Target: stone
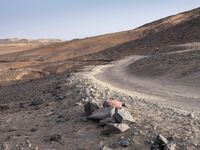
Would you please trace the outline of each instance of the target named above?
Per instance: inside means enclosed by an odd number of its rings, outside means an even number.
[[[39,150],[39,147],[37,145],[34,150]]]
[[[56,96],[56,100],[59,100],[57,101],[65,99],[66,97],[63,95],[58,95]]]
[[[27,146],[30,147],[31,149],[32,145],[31,143],[28,139],[25,144],[29,145]]]
[[[49,111],[46,115],[46,117],[49,117],[55,114],[55,113],[51,111],[50,113]]]
[[[107,147],[103,142],[104,141],[100,141],[100,148],[99,146],[98,150],[112,150],[112,149]]]
[[[99,149],[100,150],[114,150],[110,148],[109,148],[104,145],[104,146]]]
[[[0,110],[3,111],[10,109],[9,108],[9,106],[7,105],[0,105]]]
[[[175,150],[176,146],[174,143],[171,142],[169,143],[166,145],[165,144],[164,150]]]
[[[118,108],[122,108],[122,102],[118,100],[107,100],[109,101],[104,101],[103,106],[104,107],[109,107]]]
[[[124,138],[120,140],[119,143],[122,147],[128,147],[130,144],[130,140],[125,138]]]
[[[88,101],[84,106],[84,108],[86,115],[91,115],[95,110],[99,109],[99,107],[98,103],[97,103],[94,101]]]
[[[160,134],[161,135],[158,135],[154,141],[152,147],[151,145],[151,150],[158,150],[156,149],[161,150],[175,150],[176,145],[173,143],[168,141],[164,136]]]
[[[49,141],[50,142],[55,142],[62,143],[63,137],[62,135],[58,134],[55,134],[51,135],[49,137],[45,138],[45,142]]]
[[[196,118],[194,117],[196,116],[192,113],[188,113],[190,114],[186,115],[192,119]]]
[[[158,135],[155,141],[156,144],[160,145],[164,145],[168,144],[168,140],[162,135],[160,135],[162,134]]]
[[[124,121],[135,122],[135,120],[132,116],[130,112],[124,109],[117,109],[116,107],[115,112],[113,116],[117,123],[122,123]]]
[[[2,150],[10,150],[10,149],[7,143],[3,143],[1,146]]]
[[[99,125],[101,126],[105,126],[109,124],[110,123],[116,123],[115,119],[112,117],[108,117],[102,120],[100,120]]]
[[[40,99],[32,101],[30,105],[28,106],[37,106],[43,104],[44,100],[45,99]]]
[[[30,132],[31,131],[32,132],[36,132],[38,130],[35,128],[31,128]]]
[[[95,120],[102,120],[108,117],[112,117],[114,113],[115,109],[111,107],[102,107],[104,108],[100,108],[93,112],[88,118],[88,119]]]
[[[124,123],[117,124],[119,123],[111,123],[107,125],[103,131],[103,134],[107,135],[112,134],[118,134],[126,131],[131,128],[126,124]]]
[[[19,108],[24,108],[25,107],[23,103],[19,103]]]

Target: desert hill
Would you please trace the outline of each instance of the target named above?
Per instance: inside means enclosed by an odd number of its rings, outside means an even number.
[[[114,59],[128,55],[133,54],[149,54],[167,52],[172,49],[163,47],[169,47],[167,46],[171,45],[194,42],[199,42],[200,40],[200,8],[184,13],[179,14],[176,16],[169,17],[166,19],[162,19],[158,21],[152,23],[153,25],[158,23],[161,27],[160,29],[156,24],[157,29],[156,32],[151,32],[142,38],[135,40],[130,41],[105,50],[94,57],[96,57],[109,59],[113,58]],[[143,27],[146,27],[150,24],[148,24]],[[189,15],[190,17],[187,16]]]
[[[47,44],[38,45],[38,44],[24,44],[20,46],[20,41],[26,43],[28,40],[20,40],[16,39],[10,40],[18,44],[10,47],[0,43],[0,62],[2,62],[2,71],[6,68],[6,72],[13,72],[12,75],[16,73],[19,79],[23,78],[24,75],[28,75],[34,72],[45,74],[60,72],[62,72],[74,66],[78,66],[86,64],[104,63],[132,54],[150,54],[154,52],[159,50],[154,48],[157,47],[164,46],[164,45],[180,43],[190,41],[198,41],[199,37],[199,25],[199,20],[200,8],[194,10],[182,13],[175,15],[150,23],[133,30],[110,34],[103,35],[89,38],[81,39],[76,39],[71,41],[63,42],[59,42]],[[20,70],[24,71],[23,75],[19,75]]]

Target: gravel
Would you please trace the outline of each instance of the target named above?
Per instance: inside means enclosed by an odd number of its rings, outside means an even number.
[[[200,139],[200,121],[198,112],[191,112],[184,110],[171,107],[166,107],[155,104],[145,100],[146,99],[141,99],[132,95],[128,95],[128,93],[121,92],[115,88],[106,85],[100,84],[91,79],[88,75],[92,70],[94,66],[90,66],[85,68],[84,72],[72,74],[71,82],[77,82],[77,87],[80,91],[79,93],[83,96],[82,101],[83,103],[89,100],[95,99],[97,101],[102,102],[111,98],[122,100],[122,102],[126,104],[128,108],[136,119],[136,122],[132,125],[130,130],[127,134],[133,133],[134,135],[133,141],[143,143],[150,143],[156,136],[156,134],[161,134],[168,138],[173,138],[176,145],[177,149],[187,150],[188,149],[193,150],[197,150],[200,148],[200,144],[198,139]]]

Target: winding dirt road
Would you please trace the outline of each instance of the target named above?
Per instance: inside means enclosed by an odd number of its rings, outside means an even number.
[[[149,56],[143,56],[135,55],[125,58],[124,60],[118,61],[108,65],[102,66],[98,66],[89,74],[89,78],[97,83],[102,85],[124,93],[128,94],[132,96],[136,96],[157,104],[178,108],[185,110],[191,111],[195,110],[199,112],[200,104],[200,87],[192,87],[183,83],[171,82],[167,80],[144,78],[137,77],[130,74],[127,68],[128,65],[131,64],[140,59]],[[176,53],[178,52],[173,52]]]

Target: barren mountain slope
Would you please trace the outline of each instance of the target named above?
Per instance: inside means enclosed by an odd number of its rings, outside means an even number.
[[[9,58],[10,56],[17,61],[24,58],[25,57],[30,57],[32,61],[33,60],[37,61],[38,57],[43,57],[49,60],[48,61],[48,62],[52,62],[61,61],[72,58],[94,53],[105,49],[111,47],[130,41],[142,38],[149,34],[153,34],[169,28],[176,25],[187,21],[197,17],[200,13],[200,9],[197,9],[190,11],[169,17],[150,23],[138,28],[134,30],[127,31],[116,33],[98,36],[89,38],[81,39],[77,39],[63,43],[57,44],[52,44],[48,46],[43,46],[39,48],[31,49],[25,52],[22,52],[16,53],[12,55],[6,55],[2,58]]]
[[[200,43],[198,48],[186,50],[183,50],[176,53],[171,53],[154,55],[141,59],[130,65],[129,65],[127,69],[134,75],[141,76],[139,77],[159,78],[181,81],[188,82],[192,83],[191,82],[199,84],[200,78]]]
[[[169,47],[170,45],[186,43],[193,42],[199,42],[200,40],[200,8],[199,8],[194,11],[193,17],[190,17],[190,19],[186,19],[186,21],[181,22],[177,24],[173,25],[168,28],[161,30],[158,32],[153,34],[149,34],[142,38],[125,43],[119,45],[111,48],[109,48],[99,53],[94,57],[92,58],[109,59],[115,59],[132,54],[142,54],[142,55],[158,53],[162,53],[170,51],[177,50],[178,49],[172,49]]]
[[[130,65],[129,71],[134,75],[137,75],[145,77],[156,78],[169,79],[175,81],[175,80],[181,82],[188,83],[199,84],[200,74],[200,44],[197,42],[200,42],[200,15],[198,17],[188,21],[167,29],[155,34],[154,36],[148,36],[143,40],[144,44],[148,44],[151,48],[151,46],[157,47],[152,50],[148,50],[148,48],[142,50],[137,52],[137,54],[154,54],[154,55],[140,60]],[[181,44],[183,45],[173,45],[175,44]],[[183,43],[189,43],[187,44],[182,44]]]
[[[86,64],[97,64],[106,63],[113,60],[130,54],[130,53],[141,52],[140,49],[148,48],[147,52],[149,52],[149,48],[159,44],[157,38],[156,34],[164,34],[166,30],[170,30],[175,27],[182,24],[189,22],[196,19],[199,15],[200,9],[196,9],[191,11],[165,18],[148,24],[134,30],[127,31],[82,39],[76,39],[71,41],[45,45],[40,46],[32,44],[21,45],[18,42],[18,45],[6,46],[0,47],[0,52],[1,74],[3,81],[16,80],[23,79],[28,77],[39,77],[47,74],[52,73],[62,72],[74,66],[78,66]],[[88,58],[82,57],[90,54],[94,56]],[[159,39],[164,36],[166,35],[160,35]],[[96,55],[97,52],[101,52],[100,53]]]

